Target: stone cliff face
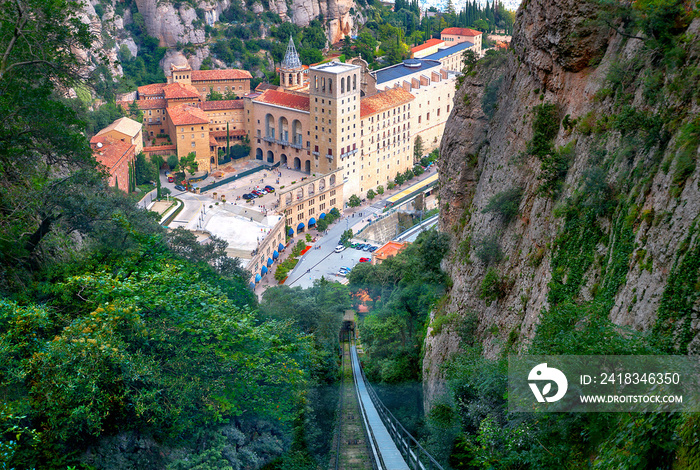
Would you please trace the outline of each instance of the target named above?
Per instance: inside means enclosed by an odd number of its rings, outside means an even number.
[[[593,261],[580,276],[559,266],[558,281],[581,285],[573,300],[584,303],[599,295],[600,287],[610,284],[611,265],[622,243],[613,230],[626,220],[631,238],[623,261],[624,277],[611,297],[608,318],[617,324],[642,332],[654,329],[662,302],[668,302],[669,280],[677,278],[683,260],[697,253],[698,235],[695,223],[700,213],[700,190],[696,165],[688,164],[687,157],[697,161],[700,132],[698,99],[683,102],[667,93],[663,87],[677,78],[664,72],[657,87],[662,97],[651,103],[643,86],[644,67],[634,66],[625,76],[626,65],[640,59],[644,41],[627,38],[596,22],[593,3],[570,0],[529,0],[518,11],[511,51],[482,59],[463,80],[441,144],[440,177],[440,229],[452,235],[451,255],[442,263],[454,282],[444,306],[432,316],[451,315],[456,319],[437,334],[427,333],[423,372],[427,406],[445,391],[440,365],[462,349],[465,339],[459,328],[471,314],[479,320],[473,340],[483,345],[483,354],[493,358],[505,352],[525,351],[536,333],[537,325],[550,307],[548,298],[553,274],[552,260],[565,237],[562,210],[567,201],[584,200],[593,171],[602,167],[605,191],[626,202],[619,211],[596,218],[593,223],[603,235],[589,255]],[[567,155],[559,192],[549,197],[540,189],[547,178],[541,162],[532,152],[533,122],[541,104],[554,104],[557,125],[550,154]],[[648,116],[648,128],[670,103],[682,112],[680,123],[667,118],[657,136],[645,145],[632,145],[630,136],[639,131],[622,119],[625,112]],[[700,351],[700,305],[697,294],[685,299],[686,317],[671,317],[686,328],[681,353]],[[482,212],[495,195],[514,188],[521,188],[517,217],[507,222],[496,211]],[[497,296],[483,295],[485,275],[491,268],[501,276]],[[686,47],[686,66],[696,67],[700,60],[696,45]],[[494,259],[483,254],[487,243],[496,241],[503,255]],[[613,80],[630,83],[622,105]],[[687,26],[686,33],[692,42],[700,26],[697,18]],[[697,279],[697,266],[692,265],[689,279]],[[684,180],[677,175],[685,164]],[[684,164],[678,158],[685,151]]]

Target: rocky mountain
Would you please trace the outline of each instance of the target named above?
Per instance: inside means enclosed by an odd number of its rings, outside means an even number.
[[[211,43],[206,33],[206,26],[214,27],[222,22],[222,15],[232,4],[232,0],[179,1],[173,0],[132,0],[136,5],[136,10],[142,17],[147,34],[158,39],[159,45],[169,49],[160,65],[167,74],[172,63],[181,64],[187,62],[197,70],[204,59],[210,55],[209,47]],[[292,22],[298,26],[308,26],[312,20],[322,17],[326,22],[326,31],[330,44],[356,32],[358,22],[364,21],[361,12],[354,0],[284,0],[247,2],[239,0],[243,11],[251,11],[259,16],[266,11],[279,15],[282,22]],[[102,41],[100,50],[106,53],[112,64],[112,75],[121,76],[122,72],[117,60],[117,53],[122,45],[126,46],[133,57],[138,56],[139,50],[136,42],[126,26],[134,22],[133,10],[121,0],[83,0],[85,22],[89,22]],[[186,52],[182,51],[182,46],[189,46]]]
[[[453,281],[452,290],[432,315],[442,321],[439,332],[427,332],[423,373],[428,404],[443,392],[443,363],[469,345],[483,344],[483,354],[493,359],[505,353],[529,350],[545,324],[549,335],[579,332],[595,322],[606,322],[620,336],[638,334],[659,350],[681,354],[700,353],[700,285],[697,278],[700,265],[700,189],[697,163],[700,140],[700,104],[698,89],[700,54],[700,19],[678,6],[663,19],[650,10],[608,7],[574,0],[531,0],[520,5],[511,51],[488,55],[466,72],[441,144],[440,177],[440,228],[452,235],[451,255],[443,262]]]

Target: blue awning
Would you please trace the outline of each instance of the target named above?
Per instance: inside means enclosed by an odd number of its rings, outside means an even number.
[[[321,213],[319,216],[320,219],[324,219],[326,218],[326,214],[325,213]]]
[[[305,224],[304,223],[300,223],[297,228],[297,231],[302,230],[305,226]]]
[[[264,275],[268,272],[268,270],[267,266],[263,266],[261,270],[261,274]]]
[[[276,250],[274,251],[273,252],[272,258],[274,259],[278,259],[279,255],[278,251]]]
[[[309,227],[316,224],[316,219],[312,217],[312,219],[311,217],[308,223]]]
[[[255,279],[256,284],[258,281],[259,283],[261,279],[261,275],[260,274],[256,274]]]
[[[294,235],[294,231],[293,228],[289,228],[288,235],[288,236],[292,236]]]
[[[253,282],[250,283],[250,288],[254,290],[255,288],[255,283]]]
[[[280,243],[278,247],[278,251],[280,251],[280,252],[284,250],[285,248],[285,246],[284,245]]]
[[[271,266],[273,264],[273,260],[272,258],[268,258],[267,263],[268,266]]]

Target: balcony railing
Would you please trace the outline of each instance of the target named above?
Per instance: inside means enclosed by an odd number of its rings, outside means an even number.
[[[326,154],[326,158],[327,158],[332,161],[333,159],[333,155],[329,154]]]

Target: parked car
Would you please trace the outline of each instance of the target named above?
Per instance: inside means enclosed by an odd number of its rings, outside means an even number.
[[[167,178],[167,180],[169,183],[173,183],[174,181],[174,176],[172,175],[168,175]]]
[[[264,189],[259,189],[258,192],[264,195],[268,194],[268,191]]]
[[[266,187],[265,185],[265,189],[269,192],[271,193],[275,192],[275,188],[271,186],[267,185]]]
[[[369,250],[369,252],[373,252],[377,250],[379,248],[375,246],[372,246]]]
[[[362,250],[363,249],[365,245],[363,244],[358,244],[355,248],[355,249],[360,250]]]
[[[184,186],[180,185],[175,185],[175,190],[182,191],[186,191],[186,188]]]
[[[344,266],[339,269],[339,272],[349,273],[352,270],[348,267]]]
[[[343,245],[337,245],[334,251],[337,253],[339,253],[345,250],[347,248]]]
[[[350,248],[354,248],[352,249],[358,248],[356,247],[360,244],[356,243],[354,243],[350,245]]]
[[[370,262],[371,260],[371,259],[367,257],[363,257],[359,259],[359,262]]]
[[[372,247],[373,249],[373,246],[368,244],[366,244],[365,246],[364,244],[363,251],[369,251]]]
[[[255,198],[255,196],[251,194],[247,193],[245,194],[243,194],[242,198],[246,200],[249,200]]]

